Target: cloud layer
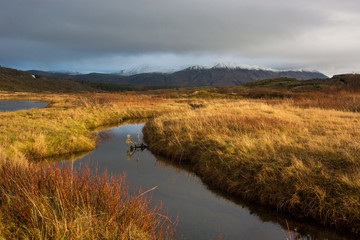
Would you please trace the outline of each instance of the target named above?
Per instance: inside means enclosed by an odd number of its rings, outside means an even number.
[[[212,0],[102,0],[0,0],[0,64],[24,68],[29,67],[47,69],[72,68],[69,70],[88,71],[92,70],[115,71],[134,65],[153,65],[171,68],[189,64],[205,64],[222,61],[235,61],[239,63],[262,65],[278,68],[294,68],[317,69],[329,74],[352,71],[360,73],[360,27],[359,1],[355,0],[336,1],[332,0],[303,1],[287,0],[228,0],[224,1]]]

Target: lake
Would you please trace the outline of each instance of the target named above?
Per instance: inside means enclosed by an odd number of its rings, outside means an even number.
[[[23,110],[35,108],[40,108],[45,107],[50,103],[48,102],[37,101],[17,100],[0,100],[0,112],[12,112],[14,111]]]

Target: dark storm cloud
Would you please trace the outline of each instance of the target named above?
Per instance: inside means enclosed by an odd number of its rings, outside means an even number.
[[[341,1],[279,0],[268,1],[252,0],[229,0],[225,1],[207,0],[102,0],[0,0],[0,62],[35,61],[41,63],[83,59],[100,58],[112,55],[130,56],[173,53],[178,55],[199,54],[231,55],[249,59],[254,58],[264,59],[285,64],[290,62],[297,66],[306,66],[306,62],[315,65],[332,65],[328,58],[357,58],[360,49],[357,43],[360,36],[358,28],[360,3],[350,0]]]
[[[210,51],[237,50],[253,44],[272,41],[286,37],[295,37],[297,31],[314,26],[313,23],[321,24],[321,13],[307,9],[294,8],[289,4],[270,4],[266,1],[262,2],[260,7],[255,1],[247,2],[192,1],[151,1],[147,0],[137,1],[70,1],[66,0],[58,1],[47,0],[37,1],[27,0],[21,1],[13,0],[6,3],[1,16],[1,28],[5,36],[42,42],[69,49],[99,52],[127,51],[131,52],[154,51]]]

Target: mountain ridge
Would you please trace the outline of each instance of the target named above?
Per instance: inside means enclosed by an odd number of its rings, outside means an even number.
[[[317,71],[293,70],[273,70],[260,68],[256,69],[242,68],[241,65],[237,67],[231,67],[224,65],[216,65],[210,68],[202,66],[193,66],[171,73],[154,72],[146,73],[140,73],[132,75],[122,75],[118,73],[99,73],[77,74],[70,74],[62,72],[58,73],[33,70],[29,70],[30,73],[36,75],[47,75],[59,77],[80,79],[98,82],[135,85],[156,86],[187,87],[214,86],[233,86],[253,81],[274,78],[279,78],[283,77],[294,78],[300,80],[305,80],[317,78],[322,79],[328,78],[327,76]]]

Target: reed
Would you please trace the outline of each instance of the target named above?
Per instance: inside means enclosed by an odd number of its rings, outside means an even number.
[[[124,176],[112,176],[108,177],[106,173],[100,174],[90,171],[89,167],[85,167],[80,170],[68,167],[52,166],[40,168],[30,163],[27,167],[13,164],[10,160],[2,163],[0,170],[0,234],[7,239],[176,239],[176,221],[171,220],[161,204],[153,207],[150,193],[139,191],[130,191]]]

